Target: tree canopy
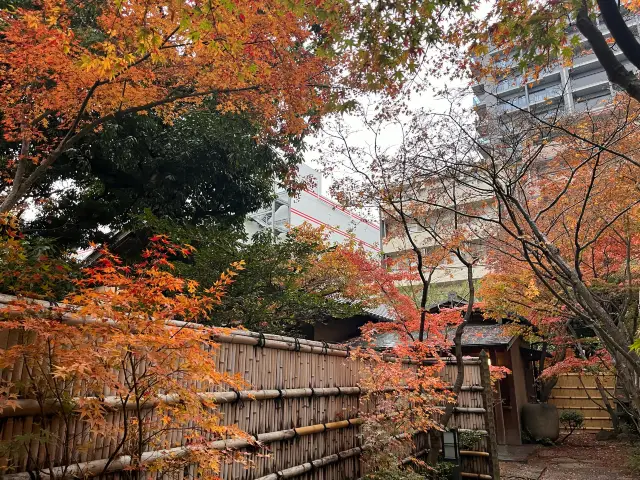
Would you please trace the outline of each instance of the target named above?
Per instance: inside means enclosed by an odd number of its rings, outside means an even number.
[[[169,123],[214,95],[222,112],[248,111],[259,125],[261,137],[284,134],[300,134],[323,114],[363,90],[396,92],[408,72],[415,71],[425,53],[424,45],[440,37],[442,14],[468,15],[471,3],[448,0],[436,3],[407,1],[373,4],[356,0],[319,0],[311,3],[286,0],[190,2],[162,1],[73,2],[66,0],[40,0],[33,2],[15,2],[0,11],[0,106],[4,138],[19,143],[2,175],[0,212],[12,210],[62,155],[105,124],[124,115],[153,111]]]
[[[379,261],[351,243],[333,245],[328,241],[326,232],[306,224],[291,230],[283,239],[278,239],[268,231],[260,232],[248,242],[241,241],[242,233],[217,227],[176,226],[170,222],[150,219],[149,224],[150,231],[168,232],[178,242],[193,245],[195,250],[187,262],[175,261],[176,271],[180,276],[193,279],[203,286],[210,285],[229,264],[242,260],[246,267],[228,290],[220,305],[213,310],[209,321],[215,326],[239,326],[258,331],[277,333],[300,333],[303,326],[334,318],[342,318],[362,314],[362,307],[376,306],[385,300],[374,281],[365,277],[363,271],[379,268]]]
[[[101,131],[88,135],[54,164],[32,194],[39,207],[38,217],[26,225],[25,232],[56,239],[60,246],[87,246],[87,242],[101,242],[113,237],[114,231],[135,228],[135,218],[147,211],[157,217],[195,225],[205,222],[222,228],[241,227],[246,214],[257,209],[272,198],[274,180],[284,181],[299,160],[292,145],[286,145],[287,154],[274,142],[257,142],[258,127],[243,115],[218,112],[215,104],[209,103],[208,108],[188,113],[168,126],[156,115],[129,115],[116,122],[107,123]]]

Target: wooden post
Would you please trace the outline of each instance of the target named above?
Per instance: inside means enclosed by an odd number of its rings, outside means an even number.
[[[493,480],[500,480],[500,473],[497,443],[497,436],[493,406],[493,394],[490,373],[490,362],[488,353],[483,349],[480,354],[481,383],[483,387],[482,394],[483,402],[484,406],[485,428],[488,432],[488,442],[489,464],[490,474]]]

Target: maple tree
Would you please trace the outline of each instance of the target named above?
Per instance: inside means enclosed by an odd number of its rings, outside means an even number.
[[[277,238],[268,230],[254,235],[248,243],[243,235],[214,226],[180,226],[170,222],[150,219],[146,225],[150,230],[167,232],[178,242],[191,244],[197,247],[197,251],[185,261],[175,260],[176,275],[197,280],[202,285],[209,285],[232,262],[243,259],[246,263],[244,272],[228,289],[220,304],[215,306],[207,321],[214,326],[240,326],[254,331],[302,336],[307,334],[313,323],[362,315],[364,307],[371,306],[376,297],[376,286],[361,277],[361,269],[372,260],[354,239],[347,239],[344,243],[334,244],[330,239],[327,227],[313,227],[307,223],[289,229],[286,235]]]
[[[105,250],[99,261],[75,281],[75,290],[66,297],[66,303],[54,305],[19,297],[0,310],[0,331],[22,331],[24,341],[4,347],[0,365],[2,369],[20,368],[23,376],[18,383],[5,376],[0,387],[0,409],[13,409],[17,399],[34,399],[40,412],[58,409],[58,416],[42,415],[39,428],[33,436],[17,436],[2,447],[14,452],[23,451],[30,471],[62,478],[90,474],[78,467],[83,451],[95,444],[112,444],[114,448],[107,459],[88,466],[93,474],[107,473],[112,465],[124,465],[124,476],[137,479],[151,472],[183,471],[185,466],[195,464],[202,478],[216,478],[223,452],[210,443],[218,439],[249,437],[235,427],[221,425],[217,406],[200,393],[222,386],[239,389],[245,385],[242,379],[217,371],[214,353],[217,347],[211,339],[212,330],[198,324],[221,299],[237,273],[243,266],[241,262],[232,265],[212,286],[197,295],[195,282],[178,278],[171,273],[170,255],[191,254],[192,248],[175,245],[163,236],[156,236],[141,262],[134,266],[124,266],[119,259]],[[186,446],[173,451],[175,433],[186,440]],[[10,239],[0,247],[15,250],[20,247]],[[42,257],[39,266],[45,271],[54,264]],[[154,451],[167,450],[165,455],[148,455]],[[114,417],[112,410],[120,411],[119,417]],[[13,292],[21,293],[18,284]]]
[[[480,128],[466,107],[454,104],[447,114],[427,114],[421,119],[423,126],[412,140],[419,144],[425,162],[424,169],[442,177],[443,181],[452,178],[484,206],[473,212],[455,208],[459,214],[485,225],[485,242],[496,254],[494,268],[500,276],[486,296],[504,304],[499,313],[528,318],[558,335],[573,337],[570,343],[580,351],[580,336],[562,326],[569,318],[586,327],[608,353],[633,415],[638,418],[640,404],[634,384],[640,365],[635,348],[638,328],[636,262],[638,195],[637,186],[638,165],[635,152],[638,132],[636,120],[638,113],[635,101],[622,94],[605,110],[572,116],[538,118],[529,114],[484,118]],[[454,208],[442,201],[431,199],[430,204],[444,208]]]
[[[237,271],[246,269],[244,263],[235,263],[209,289],[175,276],[170,258],[193,254],[193,247],[176,245],[165,236],[155,235],[139,263],[130,267],[105,249],[98,260],[75,281],[75,289],[57,306],[19,297],[0,311],[0,330],[9,331],[19,329],[33,336],[33,341],[7,346],[0,362],[0,368],[12,368],[19,363],[29,376],[18,385],[4,379],[0,391],[0,409],[13,409],[17,399],[34,399],[42,411],[59,406],[56,418],[64,424],[63,435],[52,440],[47,433],[57,425],[51,417],[44,415],[38,437],[17,437],[2,448],[24,451],[31,471],[62,476],[89,474],[77,466],[85,447],[111,441],[117,446],[108,458],[90,467],[92,475],[110,471],[111,466],[125,462],[124,476],[138,478],[149,473],[180,471],[187,465],[198,464],[203,479],[216,474],[223,453],[241,461],[232,451],[222,452],[211,444],[217,439],[242,438],[252,442],[251,437],[231,426],[221,426],[216,406],[200,394],[222,385],[225,390],[246,388],[242,379],[217,372],[213,355],[203,355],[203,350],[216,351],[210,335],[220,330],[201,326],[233,285]],[[367,359],[361,387],[377,393],[383,384],[389,393],[376,396],[376,407],[367,418],[365,429],[370,444],[380,446],[379,441],[392,435],[398,452],[406,451],[406,442],[415,432],[438,427],[443,404],[454,400],[439,374],[444,364],[440,357],[452,343],[444,339],[445,328],[463,321],[459,310],[444,311],[431,317],[432,335],[418,346],[402,341],[384,355],[372,348],[354,349],[353,360]],[[325,232],[304,225],[293,232],[299,242],[316,246],[304,271],[298,272],[298,288],[337,291],[362,305],[376,306],[384,302],[398,321],[369,326],[365,335],[375,335],[375,328],[407,334],[419,327],[420,313],[412,299],[400,291],[395,282],[405,274],[391,273],[375,257],[349,243],[327,249]],[[8,219],[5,230],[11,251],[22,247],[15,229],[17,223]],[[185,437],[187,446],[172,450],[173,431]],[[39,256],[37,268],[46,270],[57,261]],[[33,442],[43,445],[47,453],[42,457],[33,455]],[[14,283],[11,293],[39,294]],[[112,408],[123,412],[122,422],[112,422]],[[164,455],[151,455],[149,451],[169,451]],[[422,364],[426,355],[434,359],[430,364]],[[389,363],[388,354],[402,360]],[[53,458],[54,452],[61,452],[62,457]],[[416,364],[407,368],[406,359]]]
[[[57,160],[88,134],[100,129],[106,123],[132,114],[154,111],[169,123],[211,96],[221,111],[247,111],[262,125],[262,135],[300,134],[331,106],[339,105],[361,89],[396,92],[406,73],[416,69],[424,55],[424,43],[439,36],[441,15],[467,15],[471,9],[465,2],[405,2],[374,5],[367,2],[339,0],[300,2],[287,0],[194,2],[155,1],[73,2],[62,0],[11,3],[0,11],[1,112],[3,137],[18,144],[2,174],[3,196],[0,212],[10,211]]]
[[[386,258],[387,267],[397,272],[393,282],[406,283],[417,300],[410,306],[406,305],[394,322],[367,326],[362,330],[393,334],[398,343],[392,351],[396,354],[407,356],[420,364],[425,358],[437,358],[453,350],[457,366],[456,378],[443,403],[444,407],[437,421],[438,428],[446,428],[452,415],[456,395],[460,392],[464,379],[462,340],[465,325],[472,319],[475,300],[474,268],[480,259],[479,252],[474,248],[473,239],[477,237],[476,227],[457,211],[470,203],[458,189],[456,183],[442,182],[440,177],[428,174],[424,168],[423,149],[414,138],[422,124],[402,124],[403,111],[394,105],[387,105],[371,116],[363,107],[358,113],[371,142],[365,147],[353,142],[353,133],[345,123],[337,120],[332,130],[326,130],[330,140],[326,161],[329,167],[349,171],[349,176],[334,183],[333,194],[347,206],[362,208],[374,208],[380,212],[385,223],[385,246],[398,253],[394,258]],[[433,313],[427,303],[432,285],[446,277],[457,267],[464,272],[463,281],[468,289],[467,307],[462,311],[458,309],[446,309]],[[381,139],[385,131],[401,124],[402,144],[396,149],[387,147]],[[434,381],[432,374],[440,368],[436,365],[433,369],[418,367],[418,392],[433,390],[426,385]],[[437,428],[424,428],[430,431],[431,448],[428,462],[433,465],[436,461],[440,437]],[[424,418],[433,421],[432,411],[425,411]],[[438,201],[447,203],[447,207],[435,206]],[[413,401],[420,404],[421,393]],[[376,373],[375,377],[386,378],[382,373]],[[384,291],[394,291],[389,287]]]

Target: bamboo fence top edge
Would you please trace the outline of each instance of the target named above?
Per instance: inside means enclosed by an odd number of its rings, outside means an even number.
[[[279,335],[254,332],[246,330],[207,326],[201,324],[176,320],[170,320],[168,325],[184,328],[194,328],[199,329],[206,328],[211,329],[213,338],[220,343],[240,343],[268,348],[282,349],[348,357],[353,347],[346,345]],[[73,305],[46,301],[25,297],[19,297],[0,293],[0,305],[5,305],[19,301],[24,301],[46,307],[56,307],[69,312],[64,314],[64,320],[72,322],[90,323],[99,321],[98,319],[82,318],[72,312],[77,309]],[[424,359],[424,363],[436,363],[440,361],[446,364],[456,364],[455,357],[443,357],[436,359]],[[479,357],[465,357],[463,364],[475,364],[479,362]],[[387,354],[381,354],[387,360],[397,359],[403,362],[404,359]]]

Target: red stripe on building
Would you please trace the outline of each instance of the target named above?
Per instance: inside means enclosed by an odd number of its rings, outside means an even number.
[[[361,244],[366,246],[376,251],[380,249],[350,234],[317,219],[290,207],[291,212],[305,219],[317,224],[322,225],[326,227],[330,230],[343,236],[347,238],[352,238]]]
[[[323,196],[309,190],[305,190],[305,192],[343,212],[344,213],[368,225],[375,229],[380,230],[380,227],[359,216],[355,214],[350,212],[340,205],[330,200]]]

